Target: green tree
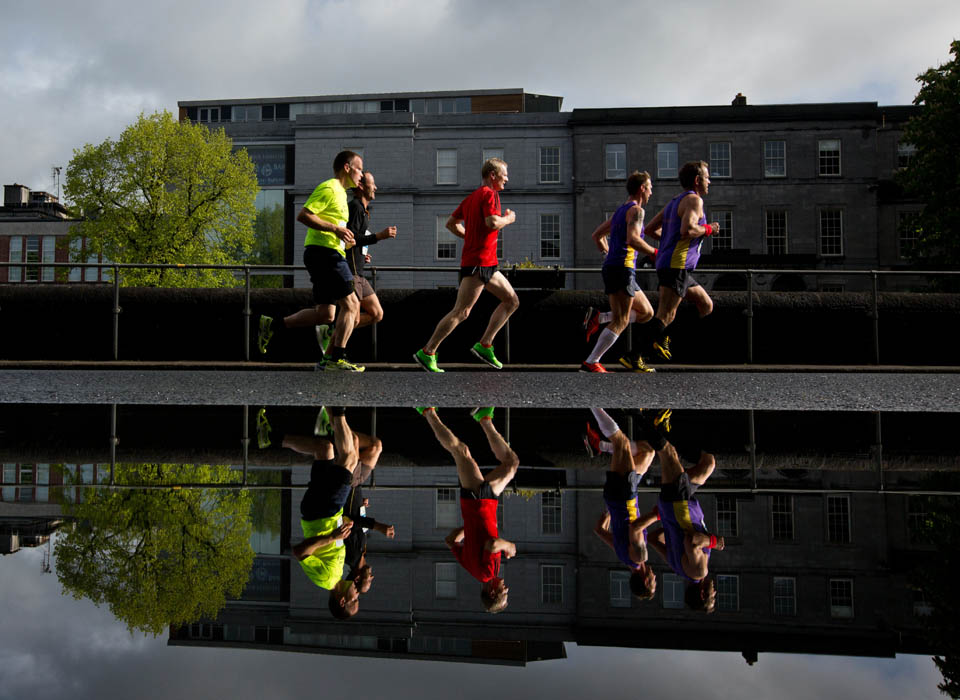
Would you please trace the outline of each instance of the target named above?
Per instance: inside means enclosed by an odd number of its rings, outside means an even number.
[[[900,174],[900,181],[907,195],[918,198],[926,203],[919,218],[904,222],[920,235],[914,253],[915,259],[924,262],[953,265],[960,263],[960,155],[960,41],[953,41],[950,48],[953,59],[937,68],[932,68],[916,77],[921,86],[913,102],[922,109],[905,124],[902,139],[916,147],[916,153],[906,168]]]
[[[250,544],[250,493],[239,489],[215,489],[216,484],[235,482],[237,473],[224,466],[180,466],[152,464],[116,465],[115,484],[172,486],[168,489],[149,490],[85,488],[79,503],[66,503],[64,512],[74,520],[62,529],[55,546],[57,575],[65,591],[76,598],[87,597],[99,606],[104,604],[133,631],[161,634],[168,626],[215,618],[228,597],[239,597],[246,583],[255,557]],[[175,483],[211,484],[211,489],[176,489]]]
[[[265,265],[275,264],[282,265],[284,261],[284,210],[282,205],[276,204],[258,211],[254,227],[254,245],[251,253],[247,260],[250,264]],[[251,285],[255,287],[282,287],[282,275],[258,275],[251,278]]]
[[[65,197],[83,219],[71,229],[70,240],[86,239],[84,257],[95,254],[116,263],[197,264],[235,264],[245,259],[253,245],[254,202],[258,189],[254,165],[244,149],[233,151],[231,142],[222,129],[212,131],[202,125],[176,121],[168,111],[142,116],[115,141],[109,139],[96,146],[89,144],[75,151],[66,171]],[[239,283],[231,271],[161,271],[144,269],[123,271],[123,284],[147,286],[226,286]]]

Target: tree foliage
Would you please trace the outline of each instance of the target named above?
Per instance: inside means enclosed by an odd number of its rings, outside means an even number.
[[[261,210],[257,214],[254,229],[254,245],[251,253],[247,260],[250,264],[265,265],[282,265],[284,261],[284,210],[281,204],[276,204]],[[282,287],[282,277],[278,275],[259,275],[252,277],[251,284],[255,287]]]
[[[960,40],[951,43],[952,60],[936,68],[931,68],[916,77],[921,86],[914,100],[915,105],[922,106],[918,114],[911,118],[905,126],[902,139],[916,147],[916,153],[899,177],[908,195],[924,201],[925,205],[919,219],[906,223],[918,230],[920,235],[914,257],[925,262],[954,265],[960,263],[960,159],[960,47]]]
[[[83,489],[81,502],[65,505],[65,512],[75,520],[62,529],[55,546],[57,575],[65,591],[76,598],[87,597],[99,606],[104,604],[132,630],[160,635],[168,626],[215,618],[228,597],[239,597],[247,581],[255,555],[250,545],[251,526],[249,519],[251,500],[249,491],[234,489],[171,489],[125,490]],[[115,484],[156,485],[183,483],[221,484],[236,481],[236,473],[223,466],[179,466],[151,464],[116,465]]]
[[[222,129],[212,131],[202,125],[177,121],[166,111],[141,117],[114,141],[109,139],[96,146],[89,144],[75,151],[66,173],[65,196],[83,219],[71,229],[70,241],[85,238],[87,247],[82,257],[98,254],[111,261],[121,263],[188,264],[235,264],[245,259],[253,246],[254,203],[258,188],[254,165],[244,150],[233,151],[231,142]],[[144,269],[123,271],[123,284],[150,286],[224,286],[237,283],[230,271],[161,271]]]

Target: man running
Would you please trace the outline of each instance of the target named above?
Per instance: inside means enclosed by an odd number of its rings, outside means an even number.
[[[355,291],[360,303],[357,327],[375,324],[383,319],[383,311],[375,291],[369,282],[363,275],[364,265],[368,260],[366,248],[388,238],[395,238],[397,234],[396,226],[389,226],[374,234],[369,231],[370,210],[377,188],[373,175],[370,171],[363,173],[361,182],[352,190],[353,197],[348,204],[349,213],[347,226],[354,235],[355,244],[346,250],[347,262],[353,275]],[[317,339],[325,353],[334,331],[329,324],[316,325]]]
[[[509,589],[499,575],[501,554],[509,559],[516,555],[516,544],[499,537],[496,512],[498,496],[515,476],[519,463],[517,456],[498,432],[493,423],[493,408],[478,408],[471,413],[485,433],[490,448],[501,464],[484,476],[467,448],[440,420],[434,407],[417,409],[426,419],[439,442],[455,459],[460,487],[460,500],[463,526],[452,530],[445,539],[446,544],[462,567],[482,583],[481,600],[487,612],[498,613],[507,607]]]
[[[607,373],[601,362],[604,353],[611,348],[630,322],[646,323],[653,317],[653,308],[635,280],[635,269],[638,255],[655,255],[657,251],[644,240],[644,208],[653,193],[649,172],[634,171],[627,180],[626,187],[629,196],[627,201],[619,207],[610,220],[600,225],[591,235],[595,243],[606,256],[602,269],[602,276],[611,309],[609,323],[600,334],[592,351],[580,367],[580,372]],[[644,362],[642,356],[634,352],[619,358],[622,365],[635,372],[654,372]],[[601,314],[591,308],[587,313],[585,324],[588,339],[599,326]]]
[[[659,287],[659,299],[656,314],[652,320],[649,340],[654,350],[667,360],[671,359],[670,342],[665,330],[674,320],[680,301],[685,298],[696,306],[701,319],[712,312],[713,301],[692,275],[699,259],[701,246],[704,238],[712,235],[719,230],[719,222],[707,224],[703,209],[703,198],[707,195],[710,183],[708,164],[702,160],[685,163],[679,173],[679,180],[685,191],[675,197],[648,224],[647,231],[660,231],[660,243],[655,262]]]
[[[493,347],[494,337],[519,306],[519,299],[506,277],[498,271],[496,251],[499,231],[516,220],[515,213],[509,209],[502,213],[499,195],[508,181],[507,163],[498,158],[491,158],[482,165],[483,185],[462,201],[446,222],[446,228],[457,237],[464,239],[457,297],[454,308],[441,319],[427,344],[414,354],[415,361],[428,372],[444,372],[437,366],[437,350],[441,342],[467,317],[484,288],[500,300],[500,304],[494,309],[486,329],[479,341],[472,346],[470,353],[495,369],[502,369],[502,363],[496,358]]]
[[[599,520],[594,529],[595,534],[613,550],[620,561],[631,571],[630,584],[631,592],[640,599],[648,600],[653,598],[656,588],[655,573],[647,562],[647,528],[658,520],[655,510],[641,515],[639,508],[638,485],[652,462],[654,454],[653,449],[645,440],[634,444],[637,450],[636,457],[632,454],[630,441],[612,418],[604,410],[593,408],[592,412],[602,432],[613,445],[610,469],[606,474],[603,496],[608,512]]]
[[[332,322],[336,314],[336,323],[330,347],[317,364],[315,369],[362,372],[365,367],[348,362],[346,355],[346,345],[359,317],[360,302],[354,291],[353,275],[346,260],[346,247],[355,243],[354,235],[347,226],[348,212],[346,189],[355,187],[363,174],[362,157],[351,151],[340,151],[333,162],[334,177],[319,184],[307,200],[297,217],[297,221],[307,226],[303,261],[312,279],[315,308],[302,310],[283,319],[278,323],[268,316],[261,316],[258,342],[261,353],[265,353],[267,345],[274,334],[295,327],[320,325]]]

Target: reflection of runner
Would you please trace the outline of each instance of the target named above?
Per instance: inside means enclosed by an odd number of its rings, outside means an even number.
[[[699,260],[701,245],[704,239],[720,230],[717,221],[707,225],[703,210],[703,198],[708,192],[710,182],[708,164],[702,160],[685,163],[679,173],[680,182],[685,191],[676,197],[649,222],[647,229],[652,232],[660,229],[660,245],[655,259],[659,286],[659,298],[656,316],[651,322],[649,342],[664,359],[671,359],[670,342],[665,330],[674,320],[680,301],[685,298],[696,306],[701,319],[711,313],[713,308],[712,300],[692,274]]]
[[[654,450],[646,441],[636,443],[637,459],[631,453],[631,444],[626,435],[605,411],[596,408],[591,410],[603,434],[607,436],[613,447],[610,469],[607,473],[603,494],[608,513],[596,524],[594,531],[615,553],[618,558],[631,570],[630,587],[633,594],[642,599],[652,599],[656,589],[655,571],[647,564],[647,528],[657,520],[656,511],[640,514],[637,488],[641,479],[653,460]]]
[[[326,459],[317,459],[312,466],[310,481],[300,505],[303,540],[292,547],[292,554],[310,580],[320,587],[330,591],[328,603],[332,613],[336,618],[345,619],[355,614],[359,607],[359,593],[353,581],[342,580],[345,552],[343,541],[350,533],[353,523],[343,520],[344,505],[350,492],[353,475],[359,462],[353,434],[346,422],[344,408],[330,408],[336,456]]]
[[[372,568],[366,559],[366,530],[372,529],[391,539],[395,536],[395,526],[380,522],[364,513],[370,501],[363,494],[361,486],[357,485],[352,488],[346,502],[344,514],[354,526],[344,541],[345,555],[345,565],[350,569],[345,578],[354,582],[358,592],[362,594],[369,591],[374,578]]]
[[[592,352],[581,365],[580,372],[606,373],[605,369],[600,362],[604,353],[611,348],[630,322],[645,324],[654,314],[647,296],[640,290],[635,278],[635,267],[639,255],[655,255],[656,250],[644,241],[644,206],[653,194],[649,173],[636,171],[627,180],[628,200],[618,208],[610,220],[600,225],[591,236],[598,248],[606,254],[602,270],[605,291],[610,302],[609,325],[600,333]],[[653,372],[653,368],[648,368],[639,354],[634,353],[621,358],[620,363],[635,372]],[[585,320],[587,339],[598,329],[601,322],[601,313],[590,309]]]
[[[515,213],[508,209],[501,214],[499,192],[503,190],[508,180],[507,164],[499,158],[491,158],[482,165],[483,185],[462,201],[446,222],[446,228],[456,236],[464,239],[461,261],[459,288],[454,308],[442,318],[425,346],[414,354],[414,360],[429,372],[443,372],[437,365],[437,350],[440,344],[468,315],[485,288],[501,301],[494,310],[480,340],[471,349],[472,354],[494,368],[501,369],[502,365],[495,355],[493,345],[495,336],[519,306],[519,299],[506,277],[497,270],[497,239],[501,230],[515,221]]]
[[[651,535],[649,542],[676,574],[690,581],[685,593],[685,601],[690,609],[713,612],[716,602],[715,580],[708,573],[711,549],[723,550],[725,544],[724,539],[708,532],[704,522],[704,515],[700,504],[694,497],[696,490],[708,480],[715,467],[714,455],[701,451],[696,465],[685,471],[674,446],[665,441],[657,451],[661,467],[662,482],[657,508],[662,527]]]
[[[508,588],[499,574],[501,553],[509,559],[516,555],[516,544],[499,537],[497,522],[497,500],[503,490],[514,477],[519,463],[517,456],[497,431],[493,423],[493,408],[481,408],[474,411],[473,416],[485,433],[490,447],[501,464],[484,476],[467,447],[440,421],[435,408],[418,409],[426,419],[439,442],[453,457],[456,463],[460,487],[460,500],[463,526],[452,530],[444,540],[457,560],[473,577],[482,582],[481,599],[486,610],[491,613],[501,612],[508,604]]]

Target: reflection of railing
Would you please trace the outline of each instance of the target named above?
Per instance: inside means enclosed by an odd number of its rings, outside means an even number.
[[[244,285],[243,311],[244,333],[243,359],[250,361],[251,321],[251,277],[266,275],[288,276],[306,269],[302,266],[282,265],[236,265],[109,263],[74,263],[0,262],[0,267],[46,267],[107,269],[112,272],[113,300],[113,359],[118,361],[121,271],[131,269],[180,270],[224,270],[242,274]],[[775,269],[708,268],[700,272],[705,275],[742,275],[746,278],[747,308],[743,311],[746,318],[746,364],[753,363],[753,331],[755,280],[759,275],[801,275],[853,277],[868,277],[871,282],[871,303],[869,315],[872,320],[872,337],[873,363],[878,364],[880,360],[879,325],[879,311],[880,279],[889,277],[916,278],[948,278],[960,276],[960,271],[925,271],[921,270],[901,271],[877,270]],[[426,272],[451,274],[458,273],[460,267],[442,266],[407,266],[386,265],[367,267],[372,276],[372,286],[376,290],[378,274],[386,272]],[[599,274],[600,267],[569,267],[556,266],[549,268],[559,273]],[[509,320],[504,330],[505,357],[507,362],[511,361]],[[375,324],[370,327],[373,359],[377,360],[377,331]],[[656,271],[652,269],[637,269],[637,274],[645,277],[653,277]],[[628,349],[631,349],[632,334],[627,334]]]

